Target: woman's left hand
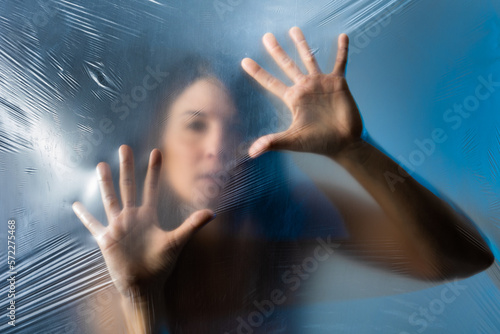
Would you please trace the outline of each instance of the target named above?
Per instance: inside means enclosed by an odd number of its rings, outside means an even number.
[[[322,154],[334,157],[350,144],[359,140],[362,130],[362,120],[356,104],[351,94],[345,78],[345,71],[347,60],[349,41],[347,35],[341,34],[338,39],[338,50],[336,62],[333,71],[328,74],[323,74],[320,70],[314,56],[311,52],[302,32],[298,27],[292,27],[289,33],[309,74],[304,74],[282,48],[272,34],[268,33],[263,36],[263,42],[267,50],[279,66],[294,83],[291,87],[286,86],[283,82],[270,74],[251,59],[247,58],[242,60],[242,66],[244,70],[266,89],[280,98],[288,107],[292,114],[292,123],[286,131],[263,136],[253,143],[249,150],[249,156],[255,157],[269,150],[286,150],[308,152]]]

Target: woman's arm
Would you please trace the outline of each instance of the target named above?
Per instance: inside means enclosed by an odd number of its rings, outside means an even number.
[[[348,50],[348,39],[346,34],[339,36],[337,58],[333,71],[325,75],[321,72],[300,29],[292,28],[289,33],[309,74],[304,74],[283,50],[272,34],[264,34],[263,41],[267,50],[285,73],[295,84],[289,87],[271,75],[250,59],[244,59],[241,64],[247,73],[286,104],[292,113],[292,123],[287,131],[261,137],[249,148],[249,155],[255,157],[266,151],[280,149],[316,153],[332,158],[342,166],[371,194],[384,212],[384,218],[376,224],[368,223],[347,222],[351,238],[349,245],[382,254],[381,248],[390,248],[396,256],[381,259],[417,277],[429,279],[438,279],[469,276],[487,268],[493,262],[493,255],[482,238],[465,216],[454,211],[451,207],[409,176],[392,192],[385,176],[389,172],[399,176],[400,167],[382,152],[361,138],[362,124],[361,116],[345,79]],[[385,243],[374,242],[377,237]]]
[[[456,277],[466,277],[477,273],[489,267],[494,261],[493,255],[481,236],[467,217],[453,210],[451,206],[420,184],[415,179],[408,175],[394,188],[388,182],[385,175],[400,175],[401,167],[374,146],[360,140],[338,153],[330,156],[348,171],[373,197],[384,211],[386,217],[377,224],[366,224],[371,228],[367,229],[360,225],[350,227],[354,245],[373,244],[390,251],[398,251],[403,258],[392,257],[392,264],[407,270],[414,276],[426,279],[442,279]],[[374,235],[389,243],[373,243]]]
[[[121,296],[120,305],[122,309],[126,328],[129,333],[139,334],[144,333],[166,333],[167,328],[166,313],[163,289],[157,289],[159,290],[143,291],[126,296]]]

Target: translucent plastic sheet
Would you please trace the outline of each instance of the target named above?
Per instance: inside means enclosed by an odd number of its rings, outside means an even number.
[[[152,332],[197,333],[496,333],[500,332],[500,200],[500,33],[500,2],[487,0],[270,1],[219,0],[201,1],[0,1],[0,253],[1,333],[121,333],[141,321],[133,316],[150,310],[144,321]],[[363,131],[358,137],[364,145],[331,158],[330,132],[319,131],[330,123],[310,117],[295,133],[303,134],[311,127],[317,146],[299,136],[292,145],[304,144],[300,153],[288,147],[250,159],[248,149],[259,136],[286,130],[294,120],[287,104],[274,94],[269,79],[261,86],[241,65],[242,58],[250,58],[290,87],[294,84],[275,62],[262,42],[262,36],[270,31],[303,73],[308,73],[288,29],[299,26],[322,73],[331,73],[337,58],[337,39],[342,32],[350,36],[346,80],[362,117]],[[109,223],[103,204],[110,201],[98,184],[111,173],[117,195],[128,183],[120,183],[119,146],[127,145],[134,155],[137,205],[141,204],[150,153],[156,146],[162,154],[156,230],[137,228],[132,237],[120,239],[127,256],[120,261],[105,263],[100,248],[104,234],[93,224],[95,238],[71,209],[76,201],[105,226]],[[175,229],[193,212],[204,207],[215,211],[218,216],[190,238],[183,248],[162,252],[161,259],[178,259],[159,275],[165,280],[138,282],[148,287],[144,304],[128,289],[120,290],[120,272],[143,278],[152,265],[149,256],[163,240],[163,232]],[[296,109],[315,112],[327,103],[322,93]],[[96,165],[103,160],[111,168],[98,178]],[[127,266],[133,261],[141,265],[132,275]],[[491,266],[490,250],[497,259]]]

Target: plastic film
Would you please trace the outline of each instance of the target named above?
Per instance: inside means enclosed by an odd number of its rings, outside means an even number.
[[[468,1],[381,0],[373,1],[245,1],[241,0],[187,1],[74,1],[42,0],[23,2],[1,0],[0,5],[0,251],[1,333],[497,333],[500,329],[499,307],[500,269],[498,262],[500,242],[500,150],[500,3],[488,0]]]

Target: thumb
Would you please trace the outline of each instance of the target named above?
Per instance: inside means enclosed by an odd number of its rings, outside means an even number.
[[[276,133],[263,136],[257,139],[249,148],[248,153],[251,158],[255,158],[268,151],[284,149],[288,149],[289,145],[289,134],[287,130],[282,132]]]
[[[173,231],[175,236],[176,244],[181,247],[197,232],[201,227],[215,218],[215,213],[207,208],[203,210],[199,210],[190,215],[178,228]]]

